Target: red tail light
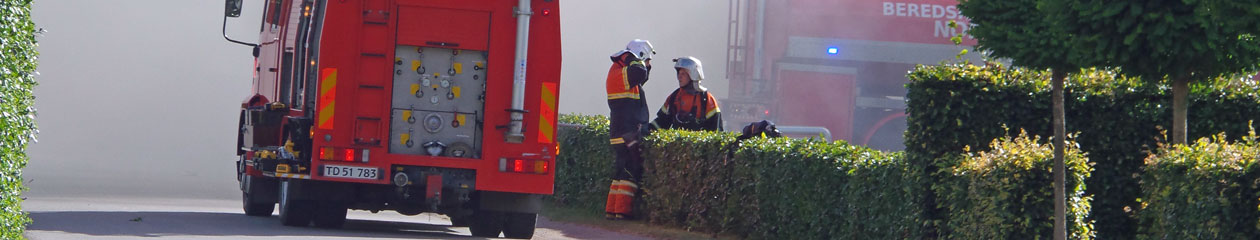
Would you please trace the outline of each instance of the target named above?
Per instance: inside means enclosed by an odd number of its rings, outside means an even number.
[[[333,148],[325,147],[320,149],[319,154],[319,159],[324,160],[333,160],[335,154],[333,150]]]
[[[538,174],[547,174],[551,167],[549,162],[545,160],[534,160],[501,158],[499,162],[499,170],[504,172]]]
[[[321,147],[318,154],[320,160],[333,161],[340,161],[353,162],[358,160],[362,160],[366,162],[368,157],[368,153],[366,149],[362,150],[365,152],[361,155],[355,153],[360,149],[346,148]],[[342,151],[342,154],[338,155],[338,151]]]
[[[547,172],[549,167],[547,162],[545,161],[535,161],[534,166],[534,173],[543,174]]]

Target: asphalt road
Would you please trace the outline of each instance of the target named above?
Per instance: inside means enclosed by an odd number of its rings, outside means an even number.
[[[125,196],[113,197],[49,197],[31,196],[24,202],[23,207],[34,221],[27,229],[27,238],[38,240],[77,239],[368,239],[479,239],[471,236],[466,227],[451,227],[448,219],[442,215],[424,214],[413,216],[405,216],[392,212],[371,213],[364,211],[351,211],[343,229],[322,229],[310,227],[289,227],[281,225],[276,214],[270,217],[251,217],[243,215],[239,201],[223,200],[180,199]],[[639,236],[629,235],[575,224],[554,222],[540,217],[534,239],[647,239]]]

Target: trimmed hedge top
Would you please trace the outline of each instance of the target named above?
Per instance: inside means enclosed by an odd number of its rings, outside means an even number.
[[[1248,136],[1244,136],[1242,141],[1235,143],[1228,142],[1226,134],[1221,133],[1208,138],[1202,138],[1190,145],[1182,145],[1162,146],[1160,152],[1146,159],[1147,168],[1157,168],[1171,166],[1189,166],[1184,170],[1205,171],[1234,171],[1246,168],[1260,160],[1260,145],[1253,129]]]
[[[983,90],[986,85],[996,86],[987,90],[996,91],[1015,89],[1024,89],[1030,92],[1050,92],[1050,72],[1014,67],[1007,67],[997,63],[986,65],[958,64],[932,65],[919,65],[907,75],[912,82],[936,81],[963,84],[974,84]],[[1090,68],[1071,73],[1065,81],[1066,90],[1086,93],[1091,96],[1121,95],[1147,91],[1154,94],[1170,94],[1167,81],[1144,81],[1140,78],[1122,75],[1114,71]],[[1192,92],[1202,94],[1238,97],[1260,97],[1260,80],[1254,78],[1250,75],[1239,75],[1235,76],[1227,76],[1211,81],[1196,82],[1191,84]]]

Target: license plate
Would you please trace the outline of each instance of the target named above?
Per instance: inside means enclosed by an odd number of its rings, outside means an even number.
[[[323,175],[327,177],[356,178],[354,179],[369,179],[373,180],[378,179],[379,171],[377,168],[371,168],[347,166],[331,165],[323,165]]]

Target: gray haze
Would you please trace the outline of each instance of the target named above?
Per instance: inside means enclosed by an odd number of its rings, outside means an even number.
[[[562,40],[563,48],[562,87],[560,108],[561,112],[608,115],[604,83],[610,64],[609,55],[623,48],[628,41],[635,38],[647,39],[653,44],[657,53],[653,61],[654,68],[644,90],[653,114],[663,104],[668,94],[679,87],[670,59],[685,56],[695,56],[703,62],[706,80],[702,83],[720,100],[727,96],[728,84],[725,73],[728,12],[729,2],[724,0],[654,0],[632,1],[594,0],[562,1]]]
[[[183,1],[157,0],[102,1],[84,0],[36,0],[33,15],[37,25],[49,31],[39,38],[40,62],[36,105],[38,109],[39,141],[28,149],[32,160],[24,172],[31,195],[54,196],[124,195],[229,199],[237,197],[233,163],[236,120],[240,102],[249,94],[252,62],[249,47],[229,43],[220,36],[223,2],[215,0]],[[665,96],[677,86],[669,58],[689,55],[699,57],[706,67],[706,83],[720,99],[726,97],[725,65],[728,1],[713,0],[652,0],[648,1],[562,0],[563,67],[560,112],[565,113],[607,114],[603,84],[609,63],[607,56],[635,37],[651,40],[657,48],[656,68],[646,89],[653,112],[663,103]],[[244,17],[229,20],[229,34],[240,40],[256,42],[261,0],[248,0]]]

